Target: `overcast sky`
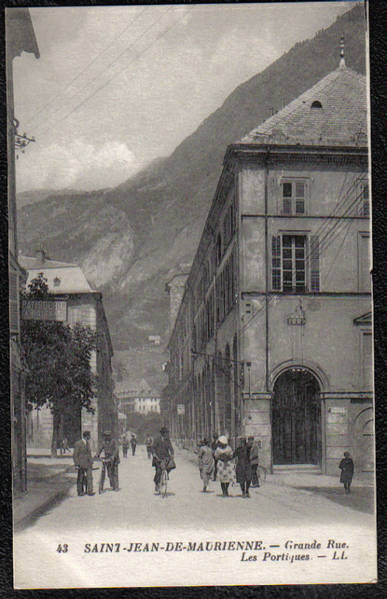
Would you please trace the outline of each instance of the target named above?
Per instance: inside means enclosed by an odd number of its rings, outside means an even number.
[[[37,139],[17,161],[17,191],[36,189],[94,189],[118,185],[155,158],[167,155],[208,116],[221,105],[228,95],[240,84],[261,71],[299,41],[313,37],[318,30],[328,27],[339,15],[350,9],[353,2],[327,2],[231,5],[70,7],[62,8],[29,8],[41,56],[38,60],[26,53],[14,60],[15,111],[21,130]]]

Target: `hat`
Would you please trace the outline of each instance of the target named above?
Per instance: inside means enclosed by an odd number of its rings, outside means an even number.
[[[90,436],[90,431],[88,430],[84,430],[83,432],[83,436]]]
[[[218,442],[224,445],[227,445],[228,444],[228,440],[227,440],[226,436],[223,435],[218,438]]]
[[[168,428],[164,427],[163,426],[160,430],[160,433],[167,433],[169,432]]]
[[[254,441],[254,437],[253,436],[249,436],[248,439],[249,442],[251,440]]]
[[[111,431],[104,431],[103,434],[103,436],[111,436]]]
[[[349,457],[350,455],[351,454],[347,451],[345,451],[344,454],[345,457]]]

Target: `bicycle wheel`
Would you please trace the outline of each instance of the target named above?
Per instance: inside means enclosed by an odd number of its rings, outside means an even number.
[[[165,470],[163,470],[161,475],[160,486],[160,493],[163,498],[167,496],[167,479],[168,481],[167,475],[167,471]]]

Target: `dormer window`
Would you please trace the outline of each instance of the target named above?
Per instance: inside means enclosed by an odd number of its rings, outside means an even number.
[[[322,109],[322,105],[320,101],[316,100],[317,101],[313,101],[312,105],[311,103],[311,108],[314,109]]]
[[[55,287],[59,287],[61,282],[60,278],[56,277],[55,277],[53,281],[54,288]]]

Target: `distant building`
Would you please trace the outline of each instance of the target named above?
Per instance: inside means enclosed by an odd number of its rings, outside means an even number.
[[[169,343],[170,361],[167,369],[169,377],[166,400],[172,434],[190,444],[215,432],[227,435],[234,446],[238,435],[254,435],[262,444],[260,460],[268,469],[302,464],[328,474],[337,474],[337,465],[345,450],[352,451],[358,476],[373,472],[373,418],[372,341],[366,79],[346,67],[342,56],[340,67],[247,135],[244,139],[228,147],[216,192],[184,292]]]
[[[104,430],[109,429],[115,434],[118,432],[117,407],[113,394],[112,370],[111,361],[113,350],[108,326],[103,305],[101,293],[92,289],[80,267],[75,264],[61,262],[49,259],[43,250],[39,250],[34,257],[19,256],[20,262],[28,273],[27,284],[41,273],[47,278],[49,291],[53,298],[47,301],[30,301],[23,304],[22,315],[23,319],[46,320],[58,320],[70,325],[80,324],[89,327],[97,332],[97,349],[92,356],[91,365],[98,378],[97,391],[94,401],[95,415],[84,411],[80,414],[66,414],[63,435],[67,439],[70,446],[81,436],[81,428],[90,429],[93,444],[96,448]],[[48,409],[32,410],[28,419],[27,442],[29,447],[42,448],[50,447],[52,431],[52,415]]]
[[[149,386],[145,379],[143,379],[137,383],[132,384],[127,382],[116,383],[115,389],[115,393],[119,401],[120,411],[126,414],[128,418],[128,427],[130,424],[130,414],[136,413],[146,415],[150,413],[155,413],[160,414],[160,405],[161,401],[160,394]]]
[[[16,208],[15,147],[19,140],[14,108],[13,65],[14,58],[25,52],[31,53],[39,59],[39,51],[28,8],[6,8],[6,64],[7,108],[7,151],[8,173],[8,253],[9,275],[9,318],[10,340],[10,381],[12,472],[13,486],[14,490],[24,492],[27,488],[26,447],[26,420],[24,387],[25,373],[20,357],[20,306],[19,297],[20,285],[26,275],[18,261],[18,254]]]

